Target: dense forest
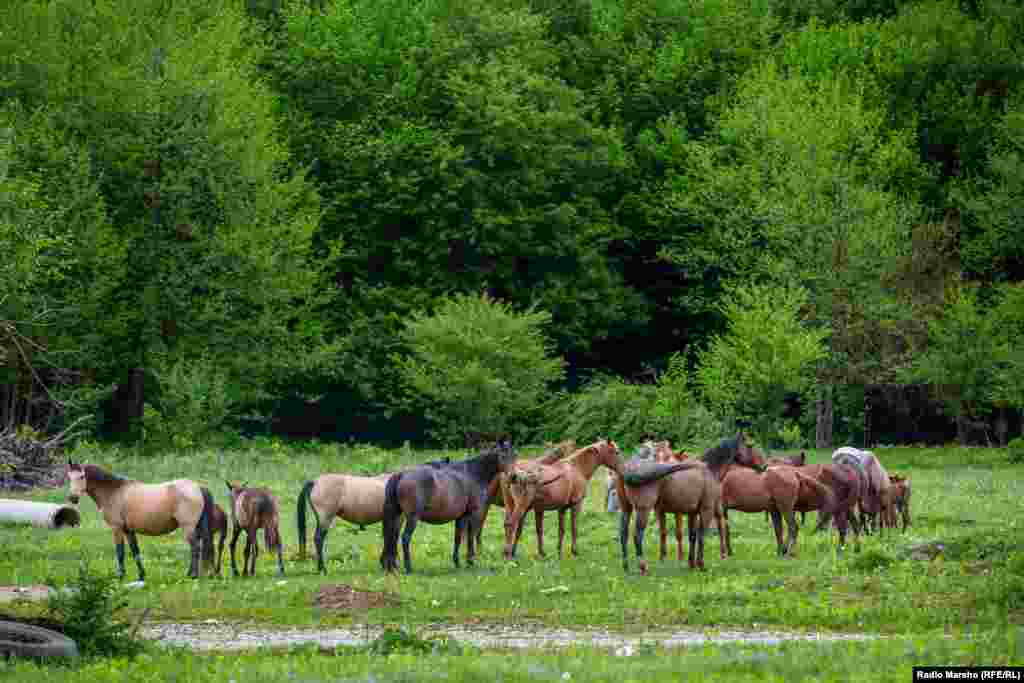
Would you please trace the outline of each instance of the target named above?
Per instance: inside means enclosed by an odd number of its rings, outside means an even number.
[[[0,427],[53,431],[86,417],[92,437],[160,441],[182,449],[209,431],[420,443],[432,438],[433,418],[409,383],[410,324],[464,294],[499,303],[506,314],[536,312],[546,338],[535,343],[565,365],[530,390],[559,400],[506,428],[539,437],[574,427],[637,436],[666,421],[699,425],[769,411],[778,443],[1004,442],[1020,431],[1024,351],[1016,340],[1024,325],[1024,7],[1010,0],[412,0],[0,0]],[[769,373],[806,334],[798,383]],[[728,363],[727,341],[755,361],[742,381]],[[743,399],[763,383],[760,400]]]

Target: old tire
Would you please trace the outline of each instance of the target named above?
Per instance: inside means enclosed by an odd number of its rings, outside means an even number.
[[[12,656],[35,658],[73,658],[78,656],[78,649],[75,641],[55,631],[41,627],[8,621],[0,621],[0,655],[8,658]]]

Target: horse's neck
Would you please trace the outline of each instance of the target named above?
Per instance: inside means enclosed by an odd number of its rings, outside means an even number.
[[[99,509],[105,509],[115,496],[128,481],[106,481],[102,482],[90,481],[87,486],[86,492],[94,501]]]
[[[704,462],[705,466],[720,483],[730,471],[737,466],[736,463],[728,462],[715,467],[716,466],[711,466]]]
[[[588,448],[576,455],[574,457],[570,464],[575,469],[579,472],[582,477],[589,480],[592,476],[598,464],[596,450],[592,448]]]

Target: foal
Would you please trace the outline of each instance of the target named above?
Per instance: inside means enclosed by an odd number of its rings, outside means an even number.
[[[259,552],[256,532],[263,527],[265,542],[268,550],[276,550],[278,565],[278,575],[284,576],[283,554],[279,531],[279,509],[276,499],[270,491],[264,488],[249,488],[244,484],[226,482],[232,501],[231,507],[233,530],[230,552],[233,575],[238,576],[235,553],[238,538],[242,530],[246,530],[246,543],[244,554],[243,576],[254,576],[256,560]]]

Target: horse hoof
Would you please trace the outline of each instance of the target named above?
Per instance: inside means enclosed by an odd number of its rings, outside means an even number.
[[[648,575],[648,566],[646,561],[641,561],[639,564],[640,572],[642,576]]]

